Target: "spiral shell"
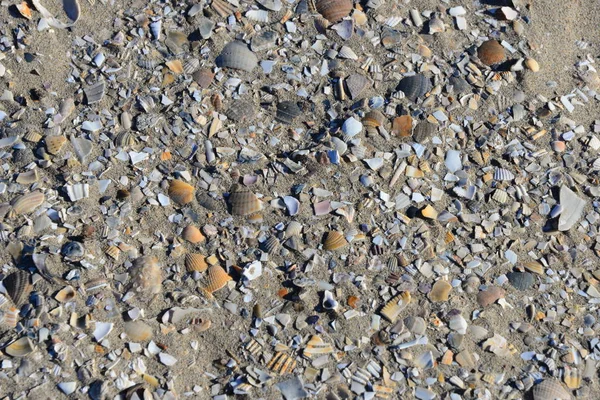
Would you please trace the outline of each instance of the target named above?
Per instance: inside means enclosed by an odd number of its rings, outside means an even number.
[[[348,243],[343,234],[337,231],[331,231],[327,233],[325,240],[323,248],[326,250],[337,250],[345,247]]]
[[[194,196],[194,187],[180,180],[172,180],[170,184],[168,191],[170,198],[176,203],[180,205],[184,205],[189,203],[193,200]]]
[[[244,42],[238,41],[234,41],[229,43],[225,46],[216,60],[217,66],[221,68],[227,68],[243,70],[243,71],[250,72],[257,66],[258,60],[256,56],[248,47]]]
[[[398,90],[402,91],[411,101],[416,102],[418,98],[422,97],[432,89],[432,85],[430,79],[426,77],[422,74],[415,74],[417,75],[408,76],[404,77],[400,82],[398,86]]]
[[[322,15],[324,18],[333,23],[338,21],[349,15],[353,8],[353,4],[352,0],[317,0],[315,4],[316,9],[318,13]]]
[[[296,102],[290,101],[285,101],[278,103],[277,108],[275,120],[279,122],[285,124],[291,124],[295,118],[301,114],[301,110],[298,106]]]
[[[205,240],[204,236],[198,228],[192,225],[187,225],[183,230],[181,235],[183,239],[193,244],[196,244],[201,242]]]
[[[188,272],[199,271],[197,272],[202,272],[207,271],[208,265],[205,258],[202,254],[194,253],[188,253],[185,257],[185,265]]]
[[[44,202],[46,196],[41,192],[35,191],[20,196],[16,198],[12,201],[12,205],[14,212],[18,215],[26,214],[32,212]]]
[[[157,258],[152,256],[143,256],[134,260],[131,269],[131,274],[133,286],[136,291],[145,294],[157,294],[161,292],[162,288],[162,270]]]
[[[477,51],[477,54],[481,62],[489,66],[502,62],[506,58],[504,47],[497,41],[492,39],[484,42],[480,45]]]
[[[230,206],[231,214],[235,215],[246,216],[257,212],[261,210],[261,203],[254,193],[253,193],[246,187],[235,183],[230,190],[230,194],[228,200]]]
[[[203,289],[204,293],[210,295],[224,287],[232,278],[220,265],[214,265],[208,268],[206,280]]]

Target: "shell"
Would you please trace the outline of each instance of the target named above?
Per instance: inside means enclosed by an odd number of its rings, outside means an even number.
[[[492,197],[493,199],[502,204],[505,204],[508,200],[509,199],[508,194],[506,191],[500,189],[496,189],[493,194]]]
[[[404,77],[400,82],[397,89],[403,92],[411,101],[416,102],[418,98],[422,97],[432,89],[432,85],[430,79],[426,77],[422,74],[416,74],[416,75]]]
[[[228,68],[242,70],[250,73],[257,65],[258,59],[255,54],[251,51],[245,43],[240,41],[234,41],[229,43],[225,46],[216,60],[216,65],[221,68]]]
[[[186,60],[183,66],[183,70],[185,74],[191,74],[197,70],[200,64],[200,61],[196,58],[191,58],[187,60]]]
[[[353,8],[353,4],[352,0],[316,0],[315,5],[316,11],[329,21],[333,23],[338,21],[348,16],[351,12]]]
[[[296,221],[291,221],[286,228],[285,233],[285,237],[292,237],[297,235],[301,233],[303,226],[300,222]]]
[[[394,118],[392,126],[392,133],[397,136],[402,137],[408,137],[412,135],[412,124],[413,118],[409,115],[405,115]]]
[[[43,136],[42,135],[38,133],[33,131],[28,131],[23,137],[24,140],[29,142],[36,143],[40,141],[41,140]]]
[[[571,400],[572,398],[568,391],[564,388],[558,380],[554,379],[547,379],[532,388],[533,400]]]
[[[50,136],[52,137],[48,137],[45,139],[47,152],[53,155],[59,154],[58,153],[66,142],[68,140],[63,136]]]
[[[260,200],[246,187],[239,184],[234,184],[230,190],[230,194],[228,200],[230,206],[231,214],[236,215],[245,216],[253,214],[261,210],[262,204]]]
[[[173,72],[177,74],[181,74],[184,71],[182,62],[179,60],[172,60],[165,62],[165,64],[171,72]]]
[[[67,286],[62,289],[55,295],[55,299],[61,303],[66,303],[74,299],[76,295],[77,292],[75,290],[72,286]]]
[[[152,336],[153,332],[151,327],[145,323],[141,321],[127,321],[124,325],[124,330],[128,337],[132,340],[136,342],[142,342],[150,340]]]
[[[98,82],[84,89],[88,105],[96,103],[102,100],[104,96],[105,88],[105,81],[98,81]]]
[[[262,242],[260,247],[262,251],[266,253],[271,254],[275,253],[279,247],[280,243],[278,239],[274,236],[271,236]]]
[[[438,214],[436,210],[430,205],[428,205],[421,210],[421,214],[424,218],[433,219],[437,219]]]
[[[332,292],[328,290],[325,290],[324,293],[323,300],[322,304],[324,309],[329,310],[333,310],[337,309],[339,304],[335,299]]]
[[[296,102],[290,101],[285,101],[278,103],[277,108],[275,120],[279,122],[284,124],[288,124],[288,125],[292,123],[294,119],[300,115],[302,111],[298,106]]]
[[[33,211],[42,204],[45,200],[45,195],[41,192],[36,191],[29,193],[25,194],[14,199],[11,203],[14,211],[18,215],[27,214]]]
[[[23,270],[18,270],[5,277],[2,283],[5,288],[8,295],[14,304],[18,307],[27,300],[32,289],[32,285],[30,281],[30,274]]]
[[[254,21],[266,23],[269,21],[269,12],[264,10],[261,10],[254,9],[247,11],[245,14],[246,18],[247,18]]]
[[[16,327],[18,321],[19,313],[19,309],[15,307],[10,307],[7,312],[5,312],[4,318],[3,322],[8,326],[13,328]]]
[[[272,372],[280,375],[284,375],[292,372],[296,367],[297,363],[295,359],[291,356],[284,352],[276,352],[275,356],[267,363],[267,368]]]
[[[206,280],[205,284],[203,288],[204,293],[211,295],[215,292],[226,286],[228,282],[232,280],[232,278],[221,266],[217,265],[213,265],[208,268]]]
[[[344,82],[351,99],[357,99],[365,89],[370,83],[369,79],[363,75],[357,74],[352,74],[345,79]]]
[[[185,265],[188,272],[199,271],[197,272],[202,272],[207,271],[208,265],[205,258],[202,254],[194,253],[188,253],[185,257]]]
[[[184,205],[189,203],[193,200],[194,196],[194,187],[180,180],[177,179],[170,182],[170,185],[168,191],[169,197],[176,203],[180,205]]]
[[[366,113],[362,119],[362,123],[364,126],[377,127],[384,125],[386,120],[385,116],[379,111],[377,110],[373,110],[367,113]]]
[[[506,275],[512,285],[517,289],[523,291],[527,290],[533,285],[535,280],[533,275],[528,272],[511,272]]]
[[[325,240],[323,248],[331,251],[340,249],[348,245],[348,243],[343,234],[337,231],[331,231],[327,233]]]
[[[304,348],[303,355],[306,357],[311,358],[316,355],[328,354],[333,353],[334,349],[332,345],[323,341],[321,337],[316,335],[313,335],[307,344],[305,350]]]
[[[466,93],[471,91],[471,86],[464,78],[460,77],[453,76],[449,78],[449,83],[452,87],[452,91],[459,94],[462,93]]]
[[[434,135],[437,131],[437,125],[431,123],[427,121],[420,121],[415,127],[413,131],[413,138],[416,142],[420,143],[424,143]]]
[[[236,100],[232,102],[229,108],[225,113],[228,119],[237,122],[249,122],[253,120],[256,114],[254,104],[246,101],[240,100]]]
[[[28,355],[34,351],[35,349],[33,342],[27,337],[22,337],[4,348],[4,352],[9,355],[13,357],[23,357]]]
[[[338,57],[345,59],[358,60],[358,55],[348,46],[342,46],[339,51],[338,53]]]
[[[181,234],[182,238],[187,241],[193,244],[196,244],[201,242],[205,240],[205,237],[198,228],[192,225],[187,225],[183,230]]]
[[[134,290],[143,294],[157,294],[161,292],[162,288],[162,270],[157,258],[152,256],[143,256],[134,260],[131,269],[131,277]]]
[[[159,20],[153,22],[149,24],[150,31],[154,40],[160,40],[161,34],[162,22],[163,21],[159,19]]]
[[[489,40],[482,43],[479,47],[477,51],[477,55],[481,62],[489,66],[502,62],[506,57],[504,48],[498,41],[494,40]]]
[[[119,257],[121,251],[118,246],[111,245],[105,250],[105,254],[112,258],[113,260],[117,261]]]
[[[115,137],[114,142],[117,147],[123,147],[134,146],[138,143],[136,137],[132,133],[128,131],[118,133]]]
[[[527,262],[523,264],[524,267],[527,271],[535,273],[539,275],[544,275],[544,268],[543,266],[540,262],[536,261],[530,261],[532,262]]]
[[[380,314],[390,322],[394,323],[400,314],[401,311],[407,307],[411,300],[411,296],[409,292],[406,291],[401,293],[393,298],[381,309]]]
[[[515,175],[510,171],[506,169],[502,168],[497,168],[494,173],[494,179],[498,181],[509,181],[515,178]]]
[[[77,22],[80,16],[80,6],[78,0],[63,0],[63,8],[67,17],[73,21],[73,23]]]
[[[212,82],[214,78],[215,74],[209,69],[204,68],[199,70],[195,71],[192,75],[193,80],[202,88],[205,89],[209,87]]]
[[[482,307],[486,307],[494,303],[501,298],[505,298],[505,292],[502,288],[495,286],[488,286],[485,290],[481,291],[477,294],[477,300],[478,304]]]
[[[441,302],[448,301],[449,296],[452,286],[447,281],[443,280],[438,280],[433,286],[431,291],[429,295],[430,300],[434,302]]]
[[[212,323],[209,319],[208,319],[196,317],[191,319],[190,324],[192,327],[196,332],[202,332],[206,331],[211,327]]]

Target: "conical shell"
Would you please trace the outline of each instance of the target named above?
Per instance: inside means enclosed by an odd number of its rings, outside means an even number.
[[[365,126],[376,127],[378,127],[384,124],[386,120],[385,116],[379,111],[377,110],[373,110],[367,113],[366,113],[362,120],[362,124]]]
[[[197,272],[202,272],[207,271],[208,265],[204,256],[200,254],[196,253],[188,253],[185,257],[185,265],[188,272],[199,271]]]
[[[240,100],[234,100],[225,114],[230,120],[237,122],[249,122],[253,120],[256,113],[254,104],[246,101]]]
[[[325,240],[323,248],[330,251],[339,249],[345,247],[348,243],[343,234],[337,231],[331,231],[327,233]]]
[[[568,391],[566,390],[558,380],[554,379],[546,379],[537,385],[533,387],[532,392],[533,396],[533,400],[571,400],[572,398]]]
[[[315,5],[317,12],[329,21],[334,23],[340,20],[349,15],[353,8],[353,4],[352,0],[316,0]]]
[[[357,99],[368,85],[371,83],[368,78],[362,75],[358,74],[352,74],[345,79],[344,82],[351,99]]]
[[[19,196],[12,201],[12,205],[14,212],[18,215],[25,214],[29,213],[33,211],[43,203],[45,199],[45,196],[42,192],[37,191],[29,193]]]
[[[194,187],[180,180],[172,180],[170,184],[168,191],[169,197],[176,203],[180,205],[184,205],[189,203],[193,200],[194,196]]]
[[[396,296],[391,300],[381,309],[380,314],[390,322],[394,323],[400,314],[401,311],[407,307],[411,300],[410,292],[403,292]]]
[[[235,215],[246,216],[257,212],[261,210],[261,203],[254,193],[253,193],[246,187],[235,183],[230,190],[230,194],[228,200],[232,214]]]
[[[416,102],[418,98],[422,97],[432,89],[432,85],[430,79],[426,77],[422,74],[416,74],[416,75],[404,77],[400,82],[398,86],[398,90],[402,91],[411,101]]]
[[[58,153],[66,142],[68,140],[63,136],[50,136],[45,139],[47,152],[53,155],[59,154]]]
[[[30,275],[28,272],[21,270],[17,270],[9,275],[3,280],[3,284],[10,298],[17,307],[26,302],[32,289],[32,286],[30,280]]]
[[[215,75],[210,69],[202,69],[195,71],[192,75],[192,77],[197,84],[202,88],[205,89],[209,87],[213,80]]]
[[[4,348],[5,353],[13,357],[23,357],[28,355],[33,352],[35,348],[33,342],[27,337],[22,337]]]
[[[255,54],[250,50],[246,44],[240,41],[234,41],[229,43],[225,46],[216,60],[217,67],[224,68],[239,69],[247,72],[251,72],[256,67],[258,60]]]
[[[301,110],[298,106],[296,102],[290,101],[285,101],[278,103],[277,108],[276,115],[275,119],[279,122],[285,124],[291,124],[295,118],[301,114]]]
[[[494,40],[489,40],[482,43],[479,47],[477,51],[477,55],[481,62],[489,66],[502,62],[505,58],[505,52],[504,48],[498,41]]]
[[[141,321],[127,321],[124,325],[124,330],[128,337],[135,342],[142,342],[150,340],[152,336],[153,332],[151,327],[145,323]]]
[[[322,338],[316,335],[313,335],[307,344],[305,350],[304,348],[303,355],[306,357],[311,358],[316,355],[329,354],[333,352],[334,350],[333,346],[329,343],[325,343]]]
[[[183,230],[181,234],[182,238],[187,241],[193,244],[196,244],[201,242],[205,240],[204,236],[198,228],[192,225],[187,225]]]
[[[134,290],[143,294],[158,294],[162,289],[162,270],[157,258],[152,256],[143,256],[134,260],[131,269],[131,273],[130,273]]]
[[[206,283],[203,288],[204,292],[211,295],[225,286],[232,278],[220,265],[214,265],[209,268],[207,274]]]

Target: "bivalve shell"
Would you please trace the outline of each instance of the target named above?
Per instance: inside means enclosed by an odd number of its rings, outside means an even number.
[[[59,154],[58,153],[66,142],[68,140],[63,136],[50,136],[45,139],[47,152],[53,155]]]
[[[43,203],[45,199],[45,196],[42,192],[36,191],[19,196],[12,201],[12,205],[14,212],[18,215],[27,214],[33,211]]]
[[[313,335],[307,344],[305,350],[304,348],[303,355],[306,357],[311,358],[316,355],[331,354],[334,350],[333,346],[329,343],[324,342],[321,336]]]
[[[197,227],[192,225],[187,225],[183,230],[181,234],[182,238],[187,241],[193,244],[196,244],[201,242],[205,240],[205,237]]]
[[[200,69],[196,71],[191,75],[194,80],[201,88],[206,89],[209,87],[212,82],[214,78],[215,74],[209,69],[203,68],[205,69]]]
[[[484,42],[480,45],[477,51],[478,58],[485,64],[489,66],[502,62],[505,58],[505,51],[503,46],[497,41],[492,39]]]
[[[323,248],[326,250],[331,251],[340,249],[349,244],[342,233],[337,231],[331,231],[326,234]]]
[[[434,124],[427,121],[420,121],[415,127],[413,131],[413,139],[418,143],[424,143],[434,135],[437,131],[437,125]]]
[[[13,357],[24,357],[32,353],[35,349],[33,342],[27,337],[22,337],[4,348],[4,352],[9,355]]]
[[[352,74],[345,79],[344,82],[351,99],[357,99],[361,94],[370,84],[370,82],[368,78],[362,75],[358,74]]]
[[[297,364],[296,360],[288,354],[284,352],[277,352],[266,365],[270,371],[279,375],[284,375],[293,372]]]
[[[180,180],[174,179],[176,180],[171,181],[168,191],[169,197],[176,203],[180,205],[184,205],[189,203],[193,200],[194,196],[194,187]]]
[[[434,302],[441,302],[448,301],[449,296],[452,286],[447,281],[443,280],[438,280],[433,286],[431,291],[429,295],[430,300]]]
[[[279,247],[280,243],[278,239],[274,236],[271,236],[262,242],[260,247],[262,251],[266,253],[271,254],[275,253]]]
[[[262,204],[260,200],[246,187],[239,184],[234,184],[230,190],[230,194],[228,200],[230,206],[230,210],[233,215],[245,216],[253,214],[261,210]]]
[[[517,289],[521,291],[528,290],[534,283],[534,277],[531,273],[527,272],[512,272],[507,274],[507,277],[512,285]]]
[[[251,103],[246,101],[240,100],[234,100],[228,109],[225,113],[228,119],[237,122],[249,122],[253,120],[256,114],[255,110],[255,106]]]
[[[62,289],[55,295],[55,299],[61,303],[66,303],[74,299],[76,295],[77,292],[75,290],[72,286],[67,286]]]
[[[546,379],[537,385],[533,387],[532,392],[533,396],[533,400],[571,400],[572,398],[568,391],[566,390],[558,380],[554,379]]]
[[[132,340],[136,342],[142,342],[150,340],[152,336],[153,332],[151,327],[145,323],[141,321],[129,321],[125,322],[124,326],[124,330],[128,337]]]
[[[205,284],[203,288],[204,293],[210,296],[215,292],[226,286],[228,282],[232,280],[232,278],[221,266],[217,265],[212,265],[208,270]]]
[[[367,113],[366,113],[362,119],[362,124],[365,126],[374,127],[378,127],[384,125],[386,120],[385,116],[379,111],[377,110],[373,110]]]
[[[162,289],[162,270],[157,258],[152,256],[143,256],[134,260],[131,269],[131,274],[134,290],[142,294],[158,294]]]
[[[208,266],[208,262],[207,264],[206,259],[202,254],[194,253],[188,253],[185,257],[185,263],[186,269],[190,272],[196,271],[201,272],[207,271]]]
[[[30,281],[30,274],[23,270],[17,270],[6,277],[2,282],[5,288],[8,295],[14,304],[18,307],[27,300],[32,289],[32,285]]]
[[[353,4],[352,0],[316,0],[315,5],[317,12],[323,16],[324,18],[333,23],[338,21],[348,16],[351,12],[353,8]]]
[[[254,53],[250,50],[246,44],[240,41],[234,41],[229,43],[225,46],[216,60],[217,66],[221,68],[228,68],[242,70],[250,73],[257,65],[258,59]]]
[[[392,126],[392,133],[397,136],[402,137],[408,137],[412,135],[412,124],[413,118],[409,115],[405,115],[394,118]]]
[[[292,124],[293,120],[301,114],[301,110],[295,101],[284,101],[277,104],[276,116],[275,119],[279,122],[285,124]]]
[[[402,310],[404,310],[411,301],[411,297],[410,292],[406,291],[401,293],[393,298],[381,309],[380,314],[390,322],[394,323],[400,314]]]
[[[411,101],[416,102],[418,98],[422,97],[432,89],[432,85],[430,79],[426,77],[422,74],[415,74],[417,75],[408,76],[404,77],[400,82],[398,86],[398,90],[402,91]]]

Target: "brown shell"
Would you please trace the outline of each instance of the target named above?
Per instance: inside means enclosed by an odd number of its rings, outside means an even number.
[[[410,302],[411,298],[410,292],[405,291],[401,293],[393,298],[381,309],[380,314],[390,322],[393,324],[400,314],[401,311],[405,309]]]
[[[196,71],[191,75],[194,80],[201,88],[206,89],[209,87],[213,80],[215,75],[210,69],[201,69]]]
[[[181,234],[182,238],[187,241],[193,244],[196,244],[201,242],[205,240],[204,236],[198,228],[192,225],[187,225],[183,230]]]
[[[316,0],[315,5],[317,12],[329,21],[333,23],[338,21],[342,19],[350,14],[353,8],[353,4],[352,0]]]
[[[197,317],[191,319],[190,324],[192,327],[196,332],[203,332],[207,330],[211,327],[212,323],[209,319]]]
[[[162,270],[157,258],[152,256],[143,256],[134,260],[131,269],[131,277],[134,290],[143,294],[157,294],[161,292],[162,288]]]
[[[153,333],[151,327],[145,323],[141,321],[127,321],[124,325],[125,332],[129,338],[135,342],[143,342],[151,339]]]
[[[121,251],[117,246],[111,245],[110,247],[109,245],[105,251],[105,254],[112,258],[113,260],[117,261],[119,257]]]
[[[276,352],[275,356],[267,363],[267,368],[272,372],[279,375],[284,375],[290,373],[292,373],[295,368],[297,363],[294,357],[284,352]]]
[[[15,341],[6,347],[4,348],[4,352],[9,355],[13,357],[23,357],[28,355],[36,349],[33,343],[29,338],[25,336]]]
[[[366,113],[364,117],[362,118],[362,122],[364,126],[374,127],[378,127],[384,124],[386,120],[385,116],[379,111],[377,110],[373,110],[367,113]]]
[[[429,297],[432,302],[441,302],[448,301],[449,296],[452,286],[447,281],[443,280],[438,280],[433,286],[431,292],[429,293]]]
[[[195,253],[188,253],[185,257],[185,264],[187,271],[191,272],[195,271],[202,272],[206,271],[208,267],[205,257],[201,254]]]
[[[572,398],[568,391],[566,390],[558,380],[554,379],[546,379],[537,385],[533,387],[532,392],[533,396],[533,400],[571,400]]]
[[[407,137],[411,136],[412,132],[412,124],[413,118],[409,115],[404,115],[395,118],[392,125],[392,133],[397,136],[402,137]]]
[[[3,280],[3,284],[10,298],[17,307],[18,307],[27,300],[32,289],[32,285],[30,281],[30,275],[28,272],[21,270],[17,270],[9,275]]]
[[[230,206],[231,214],[235,215],[246,216],[257,212],[261,210],[261,201],[246,187],[239,184],[236,184],[231,187],[228,201]]]
[[[479,47],[477,51],[477,55],[481,62],[489,66],[502,62],[506,57],[504,48],[498,41],[494,40],[489,40],[482,43]]]
[[[177,179],[170,182],[168,193],[171,199],[176,203],[180,205],[184,205],[189,203],[193,200],[194,196],[194,187],[180,180]]]
[[[43,203],[45,199],[45,196],[42,192],[36,191],[19,196],[12,201],[12,205],[14,212],[18,215],[25,214],[29,213],[33,211]]]
[[[214,265],[208,268],[206,282],[203,288],[204,292],[210,295],[224,287],[232,278],[220,265]]]
[[[216,59],[216,65],[221,68],[228,68],[242,70],[248,72],[250,72],[257,66],[258,60],[257,56],[252,52],[244,42],[238,41],[234,41],[227,44],[222,50],[220,54]]]
[[[343,234],[337,231],[331,231],[327,233],[325,240],[323,248],[326,250],[336,250],[345,247],[348,243]]]
[[[58,152],[59,152],[67,140],[64,136],[50,136],[52,137],[48,137],[45,139],[47,152],[55,156]]]

